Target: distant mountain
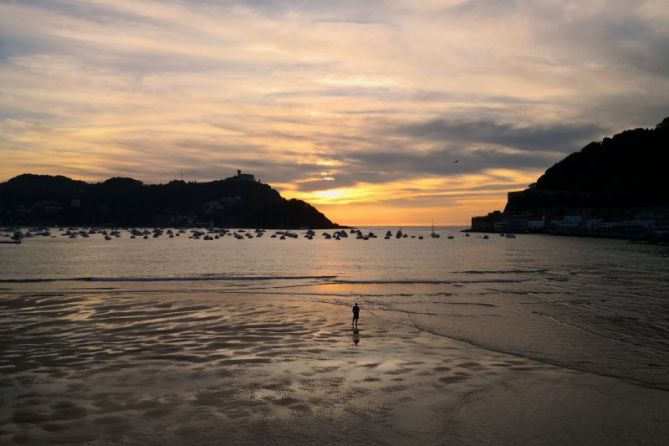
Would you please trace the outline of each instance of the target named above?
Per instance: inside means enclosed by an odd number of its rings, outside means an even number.
[[[62,176],[23,174],[0,184],[0,224],[9,225],[113,225],[117,226],[186,225],[213,225],[233,227],[285,228],[332,228],[339,227],[311,205],[301,200],[287,200],[268,185],[255,180],[253,176],[239,172],[236,176],[216,181],[200,183],[194,182],[172,181],[166,184],[148,185],[131,178],[111,178],[102,182],[93,184],[75,180]]]
[[[599,142],[592,142],[579,151],[568,156],[548,169],[538,180],[536,184],[521,192],[510,193],[505,213],[513,213],[543,209],[619,208],[669,206],[669,186],[667,182],[667,169],[669,165],[669,117],[652,129],[642,129],[628,130]]]

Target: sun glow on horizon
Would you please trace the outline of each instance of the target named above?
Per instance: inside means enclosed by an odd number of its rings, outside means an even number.
[[[431,178],[415,179],[378,184],[360,183],[348,188],[336,188],[302,192],[292,189],[282,191],[287,197],[302,199],[316,206],[322,210],[327,209],[326,213],[332,220],[345,225],[401,224],[408,225],[425,225],[436,217],[447,225],[466,225],[472,216],[471,209],[483,209],[487,212],[504,206],[507,191],[523,189],[539,175],[540,171],[516,171],[505,169],[491,169],[481,173],[445,178]]]

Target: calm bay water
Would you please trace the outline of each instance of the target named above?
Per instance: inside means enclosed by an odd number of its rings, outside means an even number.
[[[269,238],[236,241],[230,237],[209,241],[187,239],[187,233],[175,238],[130,239],[127,233],[108,242],[99,235],[71,240],[54,231],[55,238],[32,238],[19,245],[0,245],[0,287],[6,300],[17,294],[50,292],[67,293],[130,291],[142,292],[216,290],[223,302],[227,293],[249,293],[249,300],[264,294],[342,304],[342,318],[349,318],[349,298],[354,295],[363,308],[362,319],[371,315],[398,324],[410,325],[437,335],[455,338],[487,349],[534,359],[558,366],[622,379],[645,386],[669,390],[669,248],[612,240],[526,235],[513,239],[491,236],[488,241],[475,234],[467,238],[455,228],[441,228],[441,239],[429,239],[430,228],[410,228],[407,233],[426,237],[383,240],[386,228],[364,228],[375,232],[380,238],[363,241],[351,237],[337,241],[323,239],[319,232],[314,240]]]

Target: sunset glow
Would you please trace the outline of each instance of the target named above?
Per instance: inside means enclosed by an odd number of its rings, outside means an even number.
[[[339,224],[466,225],[471,217],[503,206],[508,191],[524,188],[553,163],[595,139],[624,128],[653,125],[669,113],[669,61],[661,56],[669,51],[669,13],[663,1],[479,1],[475,0],[335,2],[78,0],[0,2],[0,181],[28,172],[96,181],[113,176],[130,176],[148,183],[165,182],[183,175],[185,180],[204,181],[228,177],[241,168],[277,188],[285,197],[305,199]]]

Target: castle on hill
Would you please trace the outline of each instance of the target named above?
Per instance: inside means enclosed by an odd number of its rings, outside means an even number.
[[[254,174],[242,173],[242,171],[238,169],[235,177],[233,177],[234,179],[242,181],[248,181],[255,182],[256,180]]]

